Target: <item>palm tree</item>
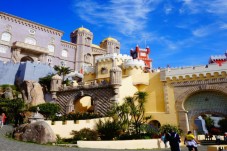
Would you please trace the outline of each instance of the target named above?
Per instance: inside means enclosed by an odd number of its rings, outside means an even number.
[[[56,66],[55,64],[54,68],[56,72],[57,70],[57,73],[60,77],[61,75],[63,79],[62,83],[66,82],[65,81],[65,76],[71,72],[74,71],[68,67],[60,66]]]
[[[133,97],[127,97],[124,99],[127,104],[129,105],[130,109],[131,121],[133,124],[137,135],[141,134],[140,133],[141,125],[143,124],[145,117],[144,119],[145,110],[144,105],[147,99],[148,94],[146,93],[148,92],[142,92],[138,91],[140,92],[135,93]],[[147,117],[146,120],[148,120]],[[151,118],[150,116],[149,118]]]

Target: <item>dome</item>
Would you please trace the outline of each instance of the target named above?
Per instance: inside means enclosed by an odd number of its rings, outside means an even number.
[[[53,80],[62,80],[62,78],[57,74],[53,76],[52,79]]]
[[[82,27],[79,28],[74,31],[83,31],[90,32],[90,30],[86,28]]]
[[[106,38],[101,42],[103,42],[108,40],[109,41],[113,41],[117,42],[119,41],[114,38],[110,37]]]

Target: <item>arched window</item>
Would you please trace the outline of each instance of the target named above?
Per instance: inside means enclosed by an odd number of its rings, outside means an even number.
[[[3,32],[5,33],[2,33],[1,40],[9,42],[11,39],[11,34],[7,32]]]
[[[36,45],[36,40],[35,39],[31,37],[27,37],[25,40],[25,43],[33,45]]]
[[[50,53],[51,51],[53,54],[55,50],[55,46],[53,45],[48,45],[48,49]]]
[[[63,57],[67,57],[68,55],[68,51],[65,49],[62,50],[62,55]]]

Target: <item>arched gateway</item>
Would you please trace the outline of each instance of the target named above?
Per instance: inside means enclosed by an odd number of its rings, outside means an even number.
[[[57,97],[56,101],[60,104],[61,108],[63,114],[68,113],[75,109],[74,105],[76,101],[77,101],[83,97],[86,96],[90,96],[91,98],[91,102],[94,108],[94,112],[96,113],[100,113],[101,115],[105,115],[110,108],[113,103],[114,103],[114,99],[115,95],[114,88],[109,85],[105,85],[101,86],[97,86],[81,87],[70,90],[66,90],[57,92]]]
[[[208,113],[211,114],[218,114],[223,116],[227,116],[227,80],[225,79],[217,79],[213,80],[209,80],[193,82],[181,83],[171,83],[174,87],[174,91],[176,102],[176,110],[178,114],[178,119],[180,128],[185,132],[196,129],[195,125],[194,124],[194,119],[199,116],[199,115]]]

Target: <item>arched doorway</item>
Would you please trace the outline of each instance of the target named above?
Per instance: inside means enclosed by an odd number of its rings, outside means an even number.
[[[77,112],[81,113],[88,112],[94,112],[93,102],[91,97],[89,96],[84,96],[74,101],[74,111]]]
[[[208,90],[206,91],[198,91],[189,95],[185,101],[184,100],[183,106],[185,110],[187,113],[188,121],[190,130],[196,130],[198,129],[198,125],[195,124],[195,121],[199,116],[208,114],[212,116],[213,115],[218,115],[227,116],[227,95],[221,92]]]
[[[34,62],[34,60],[29,56],[25,56],[21,58],[20,62],[28,62],[26,61]]]

